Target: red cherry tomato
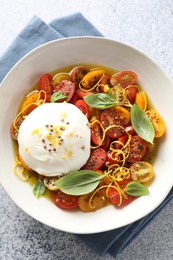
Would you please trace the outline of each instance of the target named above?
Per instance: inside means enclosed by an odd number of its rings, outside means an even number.
[[[75,91],[74,93],[71,99],[70,98],[70,103],[75,104],[75,103],[78,99],[78,97]]]
[[[85,170],[91,170],[95,171],[101,168],[104,164],[106,160],[107,156],[107,155],[104,149],[100,148],[96,148],[98,149],[93,150],[91,153],[89,158],[84,167]]]
[[[103,136],[102,130],[98,122],[94,122],[96,123],[92,124],[90,128],[91,128],[91,136],[92,142],[96,145],[100,145],[102,140],[102,136]],[[104,145],[104,143],[101,144]]]
[[[144,156],[146,152],[147,144],[147,142],[137,135],[133,135],[130,144],[130,153],[128,158],[127,159],[128,162],[133,163],[140,161]]]
[[[11,136],[14,140],[18,140],[18,130],[17,132],[14,126],[14,121],[13,121],[10,127],[10,134]],[[16,119],[15,124],[17,129],[19,130],[20,126],[22,123],[24,119],[19,117],[19,118]]]
[[[46,92],[46,101],[49,102],[50,102],[52,91],[52,76],[49,74],[44,74],[40,79],[39,87],[41,91],[42,90]]]
[[[128,125],[124,127],[126,128],[124,128],[126,132],[132,135],[136,135],[136,132],[131,124]]]
[[[78,207],[78,202],[79,198],[78,196],[70,195],[64,193],[60,190],[56,190],[58,191],[54,191],[52,195],[52,199],[54,203],[54,204],[60,208],[68,210],[73,209],[77,207]]]
[[[101,146],[106,152],[109,148],[112,140],[109,136],[106,135],[104,140]]]
[[[116,73],[111,76],[111,80],[110,81],[113,86],[116,85],[122,85],[120,86],[125,87],[129,85],[135,84],[137,80],[137,74],[132,71],[121,71]]]
[[[125,91],[127,99],[128,99],[131,104],[132,104],[135,102],[136,96],[136,91],[137,93],[136,88],[134,85],[129,85],[126,89]]]
[[[109,162],[110,165],[115,164],[121,165],[123,163],[121,161],[122,157],[120,154],[118,159],[116,155],[117,154],[110,152],[112,151],[108,151],[107,153],[107,157],[106,161]]]
[[[124,126],[124,121],[121,117],[121,115],[120,111],[113,108],[107,108],[109,109],[105,109],[101,114],[101,120],[102,124],[105,129],[110,126],[112,125],[116,125],[116,127],[113,127],[106,131],[106,135],[107,135],[112,138],[117,138],[123,135],[124,133],[124,132],[123,128],[117,126]]]
[[[110,187],[109,192],[108,190],[108,195],[111,203],[117,206],[120,204],[120,197],[118,191],[114,188]],[[128,204],[133,201],[136,197],[134,196],[128,195],[128,194],[124,192],[127,198],[122,197],[122,202],[120,206],[118,207],[122,207]],[[125,179],[127,180],[124,180],[120,182],[118,182],[118,184],[123,191],[124,191],[127,184],[132,180],[129,179]]]
[[[75,102],[75,106],[76,106],[81,110],[84,115],[86,115],[87,118],[89,118],[90,114],[89,108],[87,104],[86,104],[84,100],[78,100]]]
[[[110,82],[111,76],[109,75],[104,75],[101,80],[99,86],[100,84],[99,90],[100,88],[100,91],[104,93],[105,92],[104,85],[108,85],[108,87],[112,87],[111,83]]]
[[[124,146],[123,145],[125,145],[128,139],[128,136],[126,135],[124,135],[120,137],[116,140],[120,142],[121,143],[115,143],[115,149],[120,149]],[[122,146],[121,144],[122,143]]]
[[[77,92],[76,93],[78,97],[78,98],[83,99],[84,96],[87,96],[92,94],[96,94],[96,91],[93,91],[85,92],[79,89],[75,91]]]
[[[69,102],[73,96],[75,91],[75,84],[72,82],[68,80],[63,80],[62,82],[58,83],[58,85],[54,88],[53,93],[58,92],[67,96],[64,100],[67,102]]]
[[[78,86],[80,82],[83,78],[89,71],[89,69],[83,66],[78,66],[74,68],[71,73],[71,78],[72,82],[74,82],[76,86]]]

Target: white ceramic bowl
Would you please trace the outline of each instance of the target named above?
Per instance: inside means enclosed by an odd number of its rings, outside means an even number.
[[[104,38],[86,37],[75,37],[66,39],[56,40],[43,45],[35,49],[19,61],[8,74],[1,85],[0,92],[0,177],[0,182],[7,193],[18,206],[32,217],[45,224],[60,230],[75,233],[93,233],[106,231],[121,227],[133,222],[143,217],[155,209],[165,198],[172,187],[173,181],[172,166],[173,144],[173,126],[172,122],[173,106],[172,98],[173,96],[173,88],[172,83],[160,67],[146,55],[134,48],[118,42]],[[150,195],[139,198],[126,207],[118,210],[111,205],[96,212],[88,213],[65,211],[58,208],[50,201],[45,198],[38,199],[33,196],[31,187],[17,178],[14,174],[12,168],[14,161],[14,155],[12,142],[9,133],[9,127],[16,114],[19,103],[24,95],[43,73],[53,71],[54,69],[76,64],[74,65],[87,64],[98,64],[102,65],[120,70],[134,70],[138,75],[140,84],[145,90],[152,101],[153,105],[159,112],[164,119],[167,126],[166,135],[161,144],[154,164],[155,172],[155,180],[150,186]]]

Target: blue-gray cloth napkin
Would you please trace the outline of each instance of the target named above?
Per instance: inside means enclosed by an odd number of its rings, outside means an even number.
[[[49,24],[44,23],[42,20],[35,16],[33,17],[0,58],[0,83],[2,80],[15,63],[27,53],[34,48],[42,44],[55,39],[73,36],[103,36],[83,15],[79,13],[74,14],[57,19],[54,20]],[[101,255],[108,253],[115,257],[129,244],[150,221],[156,216],[173,197],[173,188],[166,198],[158,208],[148,215],[140,220],[127,226],[110,231],[95,234],[83,235],[77,235],[77,237],[87,244],[90,248],[98,254]]]

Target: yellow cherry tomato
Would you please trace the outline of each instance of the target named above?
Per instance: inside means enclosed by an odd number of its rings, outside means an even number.
[[[130,169],[131,175],[131,177],[133,181],[137,181],[141,183],[146,183],[150,181],[154,176],[154,171],[153,166],[149,163],[144,161],[140,161],[138,162],[137,162],[132,165],[131,165]]]
[[[95,70],[89,71],[83,78],[81,82],[81,87],[87,90],[90,90],[94,88],[97,83],[105,73],[105,71],[101,69],[97,69]]]
[[[147,99],[146,95],[144,91],[140,91],[142,92],[136,93],[136,97],[135,102],[143,111],[146,111],[147,107]]]
[[[166,127],[164,122],[162,118],[156,110],[152,109],[151,109],[147,111],[146,112],[147,116],[149,117],[153,125],[155,132],[155,137],[158,138],[162,136],[163,136],[164,132],[165,134]]]

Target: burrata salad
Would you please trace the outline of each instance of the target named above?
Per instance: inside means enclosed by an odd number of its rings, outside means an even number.
[[[42,74],[38,82],[27,92],[25,97],[21,97],[21,101],[18,112],[10,127],[10,134],[14,143],[15,162],[13,166],[14,172],[21,180],[30,183],[35,197],[40,198],[45,195],[59,208],[67,210],[76,209],[86,212],[95,211],[109,205],[119,208],[126,206],[141,196],[146,196],[150,193],[149,186],[154,179],[153,161],[159,140],[165,134],[166,126],[160,114],[154,109],[148,99],[147,94],[144,90],[145,86],[138,86],[138,76],[135,72],[130,70],[118,71],[100,66],[98,67],[81,65],[57,70],[51,73]]]

